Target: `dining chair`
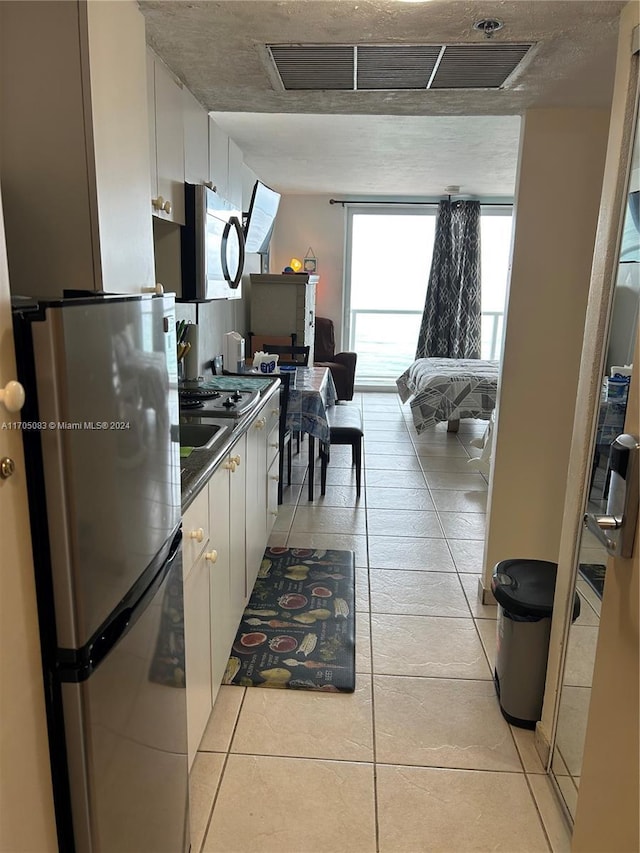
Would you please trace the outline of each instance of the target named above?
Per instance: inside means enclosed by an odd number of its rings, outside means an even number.
[[[264,343],[264,351],[270,354],[276,354],[280,356],[279,364],[282,365],[305,367],[309,364],[310,346],[284,345]],[[290,356],[289,360],[284,360],[281,356]]]
[[[287,484],[291,486],[292,466],[292,431],[286,428],[287,413],[290,393],[290,377],[286,372],[280,375],[281,382],[280,395],[279,434],[279,460],[278,483],[278,505],[283,504],[284,472],[284,458],[285,448],[287,451]]]
[[[279,359],[279,365],[284,366],[307,367],[309,362],[310,346],[284,345],[270,344],[264,343],[264,351],[270,354],[282,356],[285,355],[291,356],[291,360],[287,360]],[[300,453],[300,446],[302,438],[300,431],[295,431],[296,447],[296,453]]]
[[[289,335],[266,335],[247,331],[246,336],[248,347],[247,357],[251,358],[257,352],[271,352],[267,347],[271,344],[278,345],[295,346],[297,343],[297,335],[293,333]]]

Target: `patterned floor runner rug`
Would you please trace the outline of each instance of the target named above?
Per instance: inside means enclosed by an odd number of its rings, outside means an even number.
[[[251,687],[306,689],[327,692],[353,692],[355,688],[355,567],[354,553],[350,551],[275,547],[266,549],[256,583],[240,624],[222,683]]]

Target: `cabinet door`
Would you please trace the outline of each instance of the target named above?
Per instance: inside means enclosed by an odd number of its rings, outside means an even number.
[[[279,471],[279,461],[280,457],[278,452],[272,462],[267,473],[267,494],[266,517],[266,539],[267,541],[278,515],[278,493]]]
[[[181,224],[185,224],[184,185],[184,139],[182,105],[182,87],[176,82],[167,68],[156,59],[155,64],[155,111],[156,145],[158,180],[158,196],[171,203],[169,211],[154,209],[154,213],[160,217]]]
[[[151,51],[147,50],[146,57],[147,110],[148,116],[148,140],[150,167],[150,191],[152,199],[158,197],[158,182],[157,177],[158,173],[156,143],[156,118],[155,95],[155,59]]]
[[[228,200],[240,210],[242,211],[243,207],[242,188],[243,153],[237,144],[229,137],[228,144]]]
[[[267,491],[266,481],[267,459],[267,416],[261,412],[247,432],[246,497],[246,582],[247,598],[251,594],[262,560],[266,543],[266,513]]]
[[[207,112],[187,88],[182,88],[184,131],[184,182],[195,184],[203,184],[209,181],[209,153],[208,130],[209,120]]]
[[[216,189],[216,192],[223,198],[228,200],[229,188],[228,176],[229,172],[229,141],[228,137],[214,121],[209,118],[209,157],[210,179]]]
[[[151,221],[148,214],[150,189],[147,180],[149,164],[144,20],[135,3],[87,3],[86,7],[88,33],[93,142],[100,242],[100,259],[103,289],[109,292],[136,292],[155,283]]]
[[[209,483],[209,497],[211,538],[209,551],[217,554],[216,561],[210,563],[211,662],[212,672],[212,699],[214,703],[228,661],[231,644],[230,635],[235,635],[236,623],[232,624],[230,594],[230,551],[229,526],[230,516],[229,495],[231,471],[221,465],[213,475]]]
[[[186,579],[209,540],[209,523],[209,501],[206,489],[199,493],[183,515],[183,574]]]
[[[240,622],[247,598],[246,581],[245,521],[246,511],[246,485],[245,481],[246,461],[246,435],[235,445],[230,455],[231,460],[240,459],[237,467],[230,473],[230,584],[231,610],[233,625],[233,634],[230,638],[230,644],[235,636],[235,631]]]
[[[202,554],[184,582],[184,607],[187,719],[187,730],[189,761],[191,767],[212,709],[212,669],[211,664],[209,563]]]
[[[305,287],[305,340],[304,345],[310,345],[309,364],[313,364],[314,358],[315,317],[315,308],[316,286],[308,283]]]

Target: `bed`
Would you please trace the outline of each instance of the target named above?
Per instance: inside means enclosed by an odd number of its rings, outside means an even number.
[[[449,422],[451,431],[455,431],[460,418],[489,419],[496,403],[499,369],[499,361],[474,359],[422,358],[417,360],[395,381],[403,403],[409,400],[416,431],[421,433],[441,422]]]

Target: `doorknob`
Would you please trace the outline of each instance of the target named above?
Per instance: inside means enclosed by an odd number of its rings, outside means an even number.
[[[6,409],[10,412],[16,412],[22,409],[25,401],[25,392],[23,386],[18,381],[12,380],[5,385],[4,389],[0,389],[0,403],[3,403]]]
[[[612,443],[610,449],[609,466],[611,475],[606,515],[585,514],[584,523],[611,555],[627,558],[632,556],[639,509],[639,480],[638,461],[640,443],[637,437],[629,434],[621,434]]]

